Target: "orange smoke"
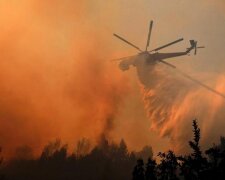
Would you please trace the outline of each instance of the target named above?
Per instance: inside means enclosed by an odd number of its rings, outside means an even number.
[[[104,47],[108,44],[104,38],[105,31],[97,32],[92,30],[93,22],[87,21],[89,14],[88,8],[85,1],[55,1],[49,0],[41,2],[37,0],[9,1],[1,1],[0,22],[0,41],[1,39],[0,51],[1,56],[0,67],[0,144],[3,148],[3,152],[8,156],[11,156],[16,148],[25,145],[29,145],[35,150],[35,154],[39,153],[43,146],[50,141],[59,138],[72,145],[79,139],[85,137],[91,139],[93,144],[104,132],[108,137],[113,126],[113,120],[117,114],[119,105],[125,93],[126,85],[123,78],[118,75],[116,67],[111,67],[109,63],[100,59],[111,51]]]

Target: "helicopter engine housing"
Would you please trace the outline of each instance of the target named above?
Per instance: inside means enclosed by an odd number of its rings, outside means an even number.
[[[129,70],[130,63],[129,62],[124,60],[125,61],[121,61],[119,64],[119,68],[123,71]]]

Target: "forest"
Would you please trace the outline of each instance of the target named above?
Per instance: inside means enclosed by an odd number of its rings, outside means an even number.
[[[27,146],[18,149],[17,156],[12,160],[5,162],[3,157],[1,157],[0,166],[0,179],[3,180],[72,180],[175,180],[182,179],[186,180],[209,179],[225,179],[225,138],[221,136],[219,145],[214,145],[205,151],[203,152],[200,147],[200,140],[201,136],[199,126],[198,128],[197,120],[193,120],[193,139],[188,142],[192,153],[181,156],[176,155],[173,151],[161,152],[157,154],[159,161],[154,160],[152,148],[149,146],[144,147],[140,152],[129,152],[126,144],[124,140],[121,140],[119,144],[110,143],[103,135],[99,144],[92,149],[88,140],[89,139],[81,139],[78,143],[73,153],[69,154],[67,145],[62,144],[60,140],[52,142],[45,146],[40,156],[35,158],[31,154],[31,149]]]

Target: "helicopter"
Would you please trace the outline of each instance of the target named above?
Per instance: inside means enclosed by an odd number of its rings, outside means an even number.
[[[157,63],[163,63],[169,66],[174,68],[175,66],[164,61],[164,59],[172,58],[182,56],[189,55],[189,54],[193,49],[196,56],[197,52],[197,49],[204,48],[206,47],[202,46],[197,47],[197,41],[193,40],[190,40],[190,46],[186,51],[182,52],[163,53],[159,53],[158,51],[165,48],[180,42],[184,40],[185,39],[181,38],[177,40],[159,47],[152,50],[148,51],[148,48],[150,44],[151,35],[153,26],[153,21],[150,21],[149,31],[145,50],[141,50],[141,49],[132,43],[128,41],[124,38],[116,34],[112,34],[116,37],[134,48],[140,52],[136,55],[124,57],[117,59],[112,60],[115,61],[121,61],[119,64],[120,69],[123,71],[129,70],[130,65],[137,66],[139,66],[138,65],[140,61],[144,61],[145,65],[153,65]]]
[[[225,99],[225,95],[210,87],[180,70],[175,66],[172,64],[165,61],[165,59],[173,58],[183,56],[190,55],[191,51],[194,51],[194,55],[197,55],[198,48],[199,49],[205,48],[205,46],[198,46],[198,42],[194,40],[190,40],[190,47],[188,47],[185,51],[181,52],[164,53],[160,53],[159,50],[161,50],[167,47],[171,46],[184,40],[185,39],[181,38],[172,42],[151,50],[148,50],[150,43],[151,36],[153,27],[153,21],[150,21],[149,29],[146,46],[145,50],[140,49],[140,48],[119,35],[114,33],[113,35],[117,38],[139,51],[139,53],[135,55],[120,58],[111,60],[112,61],[120,61],[119,66],[119,67],[122,71],[126,71],[129,70],[130,66],[133,65],[137,70],[138,74],[142,73],[144,77],[146,73],[150,69],[145,67],[152,67],[152,68],[158,63],[162,63],[169,67],[174,69],[175,70],[181,75],[186,78],[199,85],[211,92]]]

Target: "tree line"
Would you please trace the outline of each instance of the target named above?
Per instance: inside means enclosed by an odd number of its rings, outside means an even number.
[[[27,146],[22,147],[17,150],[16,157],[10,161],[3,164],[0,168],[0,180],[71,180],[117,180],[132,179],[132,170],[137,160],[141,157],[146,159],[153,156],[152,149],[150,146],[146,146],[139,152],[129,152],[126,144],[124,140],[121,140],[119,144],[110,142],[102,135],[100,142],[93,149],[88,139],[82,139],[78,142],[74,151],[71,155],[68,152],[68,146],[63,144],[58,140],[52,142],[45,146],[39,158],[33,158],[31,154],[31,149]]]
[[[196,120],[193,120],[193,140],[189,141],[189,145],[192,151],[192,153],[188,155],[178,156],[171,150],[163,153],[161,151],[158,155],[160,159],[160,163],[156,163],[156,160],[149,158],[145,165],[143,159],[138,159],[136,165],[133,170],[133,180],[177,180],[181,179],[188,180],[220,180],[225,180],[225,138],[221,137],[219,145],[214,145],[208,149],[203,153],[201,149],[199,144],[200,140],[200,128],[199,128]]]
[[[192,125],[193,127],[193,139],[188,142],[192,152],[191,154],[177,156],[173,151],[162,152],[158,153],[159,160],[157,163],[153,156],[152,148],[149,146],[144,147],[140,152],[129,152],[126,144],[124,140],[121,140],[119,144],[111,142],[111,144],[103,135],[98,145],[93,148],[88,139],[82,139],[78,142],[74,151],[71,155],[68,152],[68,146],[59,140],[50,143],[45,146],[40,156],[35,159],[32,155],[31,149],[27,146],[21,147],[17,149],[16,157],[10,161],[4,162],[4,159],[0,155],[0,180],[132,180],[190,180],[225,179],[225,138],[221,136],[220,144],[214,145],[204,152],[200,148],[200,142],[201,134],[196,120],[194,120]]]

